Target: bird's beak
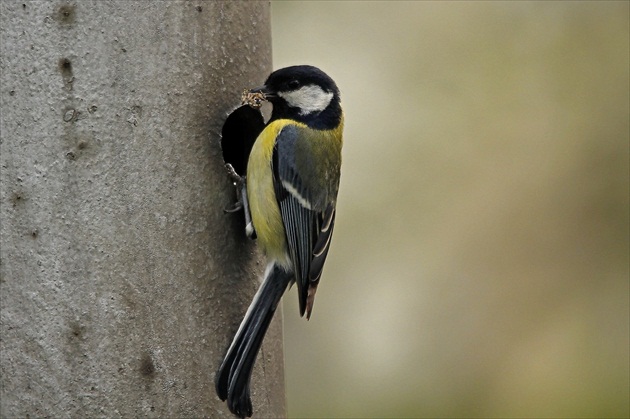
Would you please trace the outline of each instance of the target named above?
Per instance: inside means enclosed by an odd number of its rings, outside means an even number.
[[[263,94],[266,100],[270,98],[272,98],[276,97],[276,96],[275,92],[270,89],[266,86],[261,86],[250,90],[250,93],[257,94],[255,93],[262,94]]]

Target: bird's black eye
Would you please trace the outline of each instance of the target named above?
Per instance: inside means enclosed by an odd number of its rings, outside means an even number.
[[[291,89],[296,89],[300,86],[300,82],[298,80],[294,79],[288,82],[288,87]]]

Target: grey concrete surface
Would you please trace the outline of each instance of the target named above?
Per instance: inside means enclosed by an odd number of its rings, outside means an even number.
[[[0,283],[1,300],[0,417],[231,417],[225,405],[214,394],[214,374],[255,290],[264,267],[254,244],[245,239],[239,219],[221,212],[233,202],[233,190],[223,170],[219,142],[220,126],[245,87],[259,85],[271,70],[271,40],[268,3],[181,1],[86,1],[0,2],[1,44],[1,218]],[[252,394],[256,417],[277,417],[285,415],[280,314],[273,323],[254,371]]]

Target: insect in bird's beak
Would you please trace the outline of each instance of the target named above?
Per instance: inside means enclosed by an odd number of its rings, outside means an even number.
[[[277,96],[270,90],[266,86],[262,86],[253,89],[249,89],[244,90],[241,98],[241,102],[243,105],[247,105],[253,108],[258,109],[262,106],[263,102],[275,97]]]
[[[252,90],[248,90],[244,90],[241,98],[241,102],[243,105],[247,105],[255,109],[259,109],[262,105],[266,98],[265,94],[262,92],[256,92]]]

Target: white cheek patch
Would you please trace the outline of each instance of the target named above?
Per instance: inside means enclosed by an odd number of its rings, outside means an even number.
[[[287,92],[279,92],[278,95],[286,101],[290,107],[299,108],[301,115],[307,115],[314,112],[320,112],[326,109],[330,103],[333,97],[333,93],[325,91],[318,86],[314,85],[308,85],[293,91]]]

